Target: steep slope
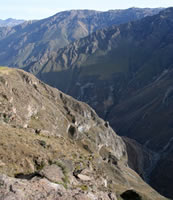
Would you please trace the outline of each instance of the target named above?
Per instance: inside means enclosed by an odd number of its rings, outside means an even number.
[[[10,18],[9,18],[5,20],[0,19],[0,27],[12,27],[20,24],[25,22],[25,20],[21,20]]]
[[[79,102],[57,90],[48,86],[41,82],[32,75],[20,70],[1,67],[0,72],[0,135],[1,139],[0,144],[0,200],[17,199],[29,199],[33,200],[40,199],[52,200],[59,199],[63,200],[70,199],[85,200],[102,199],[106,200],[119,199],[135,198],[144,200],[165,199],[147,185],[143,181],[136,173],[127,166],[127,155],[125,145],[121,138],[115,134],[115,133],[107,123],[99,118],[93,110],[85,103]],[[8,176],[16,176],[14,178]]]
[[[118,103],[119,99],[123,100],[130,94],[157,79],[167,68],[171,67],[172,59],[171,49],[172,45],[172,10],[171,8],[158,15],[145,18],[139,21],[126,24],[98,31],[87,37],[75,42],[51,55],[47,61],[43,63],[43,69],[39,72],[38,76],[44,80],[61,89],[78,97],[90,102],[91,105],[97,104],[101,104],[99,112],[99,105],[97,105],[97,111],[104,116],[102,110],[104,101],[115,100],[114,104]],[[105,88],[103,93],[96,92],[101,95],[103,94],[105,98],[94,100],[93,92],[100,88],[102,83],[101,89]],[[40,63],[36,62],[30,69],[30,71],[34,71],[34,67],[39,67]],[[63,75],[68,77],[68,83],[63,82],[64,78]],[[90,88],[89,93],[87,93],[87,88]],[[78,90],[73,91],[73,88],[77,88]],[[108,97],[108,92],[110,95],[109,100]],[[78,91],[78,95],[74,93]],[[82,93],[85,89],[85,94]]]
[[[173,197],[172,191],[169,186],[173,179],[172,168],[171,150],[170,150],[172,139],[172,126],[173,122],[172,113],[172,75],[173,59],[172,55],[173,45],[173,8],[169,8],[154,16],[148,17],[138,21],[129,23],[98,31],[87,37],[75,42],[53,54],[49,56],[48,61],[42,63],[43,67],[37,76],[44,81],[91,105],[97,112],[100,116],[109,121],[113,127],[119,134],[128,136],[137,140],[151,149],[156,152],[153,163],[152,174],[155,183],[154,187],[161,191],[166,195]],[[170,163],[169,176],[165,176],[164,168],[166,163]],[[31,71],[40,66],[40,63],[34,63],[33,68],[30,68]],[[158,169],[161,177],[165,177],[164,183],[157,175]],[[165,160],[165,165],[159,164]]]
[[[157,152],[155,159],[155,165],[151,171],[150,182],[153,186],[163,194],[167,194],[171,198],[173,194],[170,184],[173,179],[172,168],[173,170],[172,154],[173,156],[172,143],[172,123],[173,125],[172,116],[173,107],[172,98],[172,78],[173,72],[171,68],[163,72],[162,76],[143,89],[139,90],[130,97],[125,101],[118,105],[114,107],[109,117],[111,123],[114,127],[119,133],[127,135],[136,139],[142,143],[147,147]]]
[[[39,61],[40,63],[39,69],[33,69],[34,74],[39,71],[42,65],[48,57],[49,53],[65,46],[71,42],[84,37],[94,32],[99,29],[110,26],[114,24],[119,24],[138,19],[142,18],[146,16],[155,14],[162,10],[161,8],[155,9],[146,9],[133,8],[125,10],[114,10],[106,12],[93,11],[89,10],[73,10],[69,11],[61,12],[49,18],[37,21],[30,21],[15,27],[11,28],[0,28],[0,64],[3,65],[15,67],[25,67],[28,69],[33,66],[35,62]]]

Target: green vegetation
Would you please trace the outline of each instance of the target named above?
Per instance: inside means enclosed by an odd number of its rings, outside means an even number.
[[[0,70],[9,70],[9,68],[4,66],[0,66]]]
[[[40,163],[36,160],[34,160],[36,170],[39,171],[43,169],[45,165],[44,161],[41,161]]]
[[[0,74],[7,74],[13,70],[9,68],[4,66],[0,66]]]
[[[88,191],[88,186],[84,184],[83,185],[79,185],[76,187],[78,187],[83,191]]]

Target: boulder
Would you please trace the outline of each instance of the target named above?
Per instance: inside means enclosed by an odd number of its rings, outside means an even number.
[[[57,182],[62,182],[62,180],[64,177],[64,175],[61,168],[57,165],[56,164],[52,164],[52,165],[47,166],[43,168],[40,172],[40,175],[44,176],[46,178],[52,182],[59,183]]]

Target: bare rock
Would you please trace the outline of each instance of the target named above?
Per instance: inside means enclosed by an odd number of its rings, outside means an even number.
[[[43,168],[40,172],[40,174],[49,180],[56,183],[58,182],[62,182],[62,180],[64,176],[64,175],[61,168],[55,164],[54,164],[47,166]]]
[[[74,189],[73,190],[69,189],[65,189],[61,184],[55,184],[44,178],[34,178],[31,180],[24,180],[12,178],[9,177],[4,175],[0,175],[0,199],[3,200],[36,200],[40,199],[45,200],[99,200],[97,199],[104,200],[110,200],[109,195],[108,193],[104,192],[87,192],[85,193],[82,191]]]
[[[78,174],[78,178],[83,181],[91,181],[91,177],[87,176],[88,175]]]
[[[5,163],[0,160],[0,167],[5,166]]]
[[[74,196],[72,197],[76,200],[91,200],[91,198],[90,198],[85,194],[81,194],[79,193]]]
[[[111,193],[108,194],[108,195],[110,199],[111,200],[117,200],[117,198],[115,194]]]

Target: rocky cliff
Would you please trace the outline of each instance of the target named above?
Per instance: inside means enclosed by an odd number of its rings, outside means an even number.
[[[128,167],[127,162],[128,161],[125,143],[111,128],[108,123],[99,118],[94,111],[89,106],[84,103],[77,101],[71,97],[43,83],[30,74],[20,70],[1,67],[0,70],[0,135],[1,139],[0,144],[0,199],[5,200],[24,200],[28,199],[33,200],[42,199],[49,200],[63,200],[68,199],[85,200],[102,199],[106,200],[127,199],[165,199],[156,192],[150,187],[132,170]]]

